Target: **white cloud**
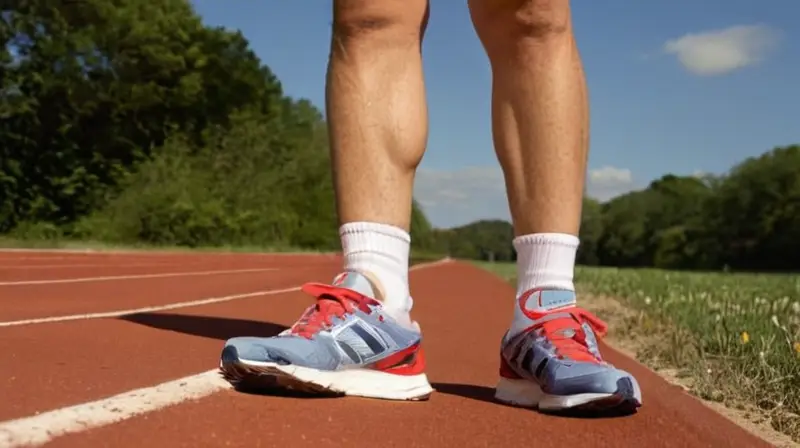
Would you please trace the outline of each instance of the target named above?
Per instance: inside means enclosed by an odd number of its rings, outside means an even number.
[[[684,68],[695,75],[704,76],[715,76],[724,74],[759,63],[776,47],[780,39],[780,34],[776,29],[763,25],[739,25],[721,29],[708,31],[700,33],[690,33],[675,39],[669,40],[664,44],[663,49],[666,53],[675,55]]]
[[[588,170],[586,188],[588,196],[604,201],[616,196],[634,189],[634,182],[632,172],[628,169],[623,169],[610,166],[606,166],[601,168],[593,170]]]
[[[448,227],[465,224],[480,219],[509,219],[509,214],[503,177],[498,166],[482,166],[450,171],[423,169],[418,170],[415,185],[415,197],[423,208],[434,226],[439,227]],[[602,200],[606,200],[623,193],[633,190],[635,186],[632,174],[630,170],[607,166],[599,169],[589,171],[587,178],[587,191],[589,196]]]
[[[497,218],[508,219],[509,215],[505,194],[505,188],[502,173],[498,167],[471,167],[453,171],[419,169],[416,176],[415,187],[415,197],[435,227],[448,227],[464,224],[475,220]]]

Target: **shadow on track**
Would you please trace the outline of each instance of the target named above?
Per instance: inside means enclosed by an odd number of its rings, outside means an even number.
[[[268,337],[276,335],[288,327],[271,322],[240,319],[165,313],[138,313],[119,317],[118,319],[159,329],[224,341],[233,337],[244,336]]]
[[[439,393],[447,395],[451,395],[494,404],[498,403],[494,399],[494,389],[489,387],[477,385],[452,383],[432,382],[431,386],[435,389],[435,393]]]
[[[456,396],[473,400],[490,403],[501,406],[510,406],[494,400],[494,388],[485,386],[465,384],[435,382],[431,384],[437,393]],[[623,407],[619,408],[603,411],[576,410],[557,412],[548,412],[548,414],[557,417],[586,419],[597,418],[611,418],[628,416],[636,413],[634,409]]]
[[[239,336],[271,337],[275,335],[289,327],[272,322],[190,315],[163,313],[138,313],[117,318],[121,320],[154,328],[223,341]],[[235,388],[239,392],[250,395],[269,395],[274,397],[315,399],[322,398],[331,398],[325,395],[312,394],[267,385],[262,383],[259,387]]]

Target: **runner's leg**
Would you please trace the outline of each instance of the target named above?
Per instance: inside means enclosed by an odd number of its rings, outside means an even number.
[[[424,153],[428,129],[422,66],[421,46],[428,15],[428,0],[335,0],[334,5],[334,21],[327,84],[327,109],[337,206],[346,261],[345,269],[371,274],[380,282],[385,309],[401,320],[406,319],[411,306],[408,289],[409,226],[415,170]]]
[[[265,382],[313,392],[329,392],[378,398],[412,400],[425,398],[433,391],[425,375],[420,330],[409,314],[412,303],[408,290],[409,226],[415,170],[421,160],[427,138],[427,116],[423,82],[421,43],[428,16],[428,0],[334,0],[333,26],[327,82],[327,108],[334,182],[344,258],[343,272],[330,284],[307,284],[303,290],[317,298],[317,304],[308,308],[292,328],[274,338],[238,337],[226,342],[220,366],[230,382],[240,386]]]
[[[605,332],[604,324],[576,305],[573,276],[578,240],[588,145],[588,108],[586,83],[573,32],[569,0],[470,0],[469,5],[474,26],[490,60],[493,76],[492,126],[496,153],[504,173],[515,234],[514,245],[517,251],[518,283],[514,319],[504,339],[501,360],[501,378],[496,397],[502,401],[554,410],[577,407],[604,408],[641,404],[639,387],[631,376],[604,363],[596,345],[595,332]]]

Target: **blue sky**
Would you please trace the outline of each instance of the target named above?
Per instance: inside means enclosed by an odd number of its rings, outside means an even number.
[[[688,174],[699,172],[723,173],[734,164],[777,146],[800,142],[800,86],[800,32],[792,24],[800,14],[800,2],[788,0],[757,2],[750,0],[656,1],[607,0],[573,2],[573,12],[577,40],[584,60],[590,92],[592,129],[588,192],[603,199],[643,186],[665,173]],[[429,146],[418,175],[415,193],[435,226],[452,226],[483,218],[508,218],[499,169],[492,149],[489,117],[490,73],[486,58],[471,26],[465,0],[433,0],[424,50],[425,71],[430,117]],[[287,95],[308,98],[322,109],[331,17],[331,1],[294,0],[263,0],[259,2],[224,2],[217,0],[194,0],[195,7],[208,24],[241,29],[259,56],[279,77]]]

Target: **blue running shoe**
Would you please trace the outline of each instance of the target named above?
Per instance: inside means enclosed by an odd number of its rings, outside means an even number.
[[[236,387],[244,388],[253,387],[287,389],[310,393],[344,395],[397,400],[426,400],[433,391],[424,372],[425,364],[421,341],[421,333],[418,324],[402,325],[385,313],[380,302],[374,299],[375,289],[367,277],[355,272],[346,272],[337,276],[332,285],[309,283],[303,286],[303,291],[315,297],[317,302],[308,308],[293,326],[276,336],[267,338],[237,337],[226,341],[221,357],[220,368],[224,377]]]
[[[537,312],[526,306],[532,300],[538,302],[539,308],[548,303],[575,304],[575,292],[556,290],[531,290],[519,298],[512,327],[503,337],[501,351],[500,379],[496,387],[495,398],[499,401],[516,406],[535,407],[544,412],[552,412],[573,410],[596,411],[631,411],[641,406],[642,400],[640,387],[632,375],[605,362],[599,352],[595,331],[602,337],[607,329],[607,325],[587,311],[573,306],[562,307],[548,312]]]

